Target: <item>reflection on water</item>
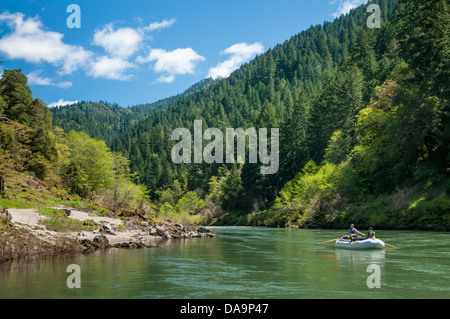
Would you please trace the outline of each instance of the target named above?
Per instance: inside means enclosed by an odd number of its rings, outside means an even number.
[[[357,265],[377,264],[381,266],[384,265],[385,255],[385,250],[357,250],[339,249],[335,249],[336,259],[339,262],[352,265],[352,264]]]
[[[378,235],[400,248],[396,250],[354,250],[336,249],[333,243],[322,245],[315,244],[340,236],[343,232],[332,230],[310,230],[237,227],[218,227],[213,229],[218,235],[213,238],[198,238],[182,240],[162,241],[154,248],[134,250],[124,250],[116,249],[64,259],[57,259],[30,264],[6,264],[0,266],[0,298],[291,298],[450,298],[450,277],[449,234],[416,232],[378,231]],[[81,289],[70,289],[66,287],[67,267],[71,263],[79,264],[81,271]],[[381,267],[381,289],[368,289],[366,281],[369,275],[367,269],[372,263]]]

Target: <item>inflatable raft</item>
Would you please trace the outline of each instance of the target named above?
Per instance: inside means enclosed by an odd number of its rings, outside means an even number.
[[[335,245],[336,248],[351,249],[384,249],[385,245],[385,244],[382,240],[378,239],[374,238],[376,239],[369,239],[357,240],[353,241],[346,239],[340,239],[336,240]]]

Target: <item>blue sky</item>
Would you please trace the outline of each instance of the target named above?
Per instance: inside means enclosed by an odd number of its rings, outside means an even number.
[[[6,60],[0,65],[2,69],[20,69],[27,76],[34,95],[50,105],[72,101],[107,101],[125,107],[143,103],[148,103],[183,92],[191,85],[209,76],[216,78],[225,77],[242,64],[313,25],[333,20],[337,16],[367,1],[363,0],[226,0],[164,0],[53,0],[2,0],[0,6],[0,59]],[[77,4],[80,9],[80,28],[69,28],[66,21],[73,11],[67,12],[69,4]]]

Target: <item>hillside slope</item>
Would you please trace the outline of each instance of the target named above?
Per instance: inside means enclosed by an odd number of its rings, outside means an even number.
[[[259,169],[259,165],[245,165],[241,173],[245,197],[235,206],[244,209],[250,209],[255,201],[264,205],[268,201],[272,201],[282,186],[298,172],[309,159],[308,140],[306,129],[311,101],[321,94],[327,84],[336,74],[348,55],[360,29],[365,25],[368,15],[366,11],[367,6],[363,6],[334,21],[311,27],[256,58],[233,73],[227,78],[216,82],[205,89],[183,97],[163,112],[158,112],[141,121],[113,142],[113,149],[127,154],[131,162],[132,170],[139,174],[139,182],[148,186],[154,193],[162,187],[166,187],[182,176],[186,176],[189,190],[199,189],[208,190],[210,178],[218,174],[220,165],[199,164],[179,165],[173,163],[170,155],[173,144],[170,140],[170,134],[174,128],[188,128],[192,132],[194,119],[202,119],[204,128],[215,127],[225,132],[225,128],[272,127],[280,127],[281,162],[279,172],[273,176],[261,176],[255,173]],[[383,23],[391,18],[396,1],[383,1],[379,0]],[[378,82],[366,84],[365,102],[369,101],[371,90]],[[378,38],[379,30],[370,30],[368,36],[373,40]],[[296,142],[295,148],[287,141]]]
[[[125,132],[138,122],[144,119],[149,115],[165,109],[169,106],[175,104],[180,97],[191,94],[208,86],[215,81],[211,79],[207,79],[193,85],[184,92],[180,94],[157,101],[153,103],[149,103],[132,106],[128,108],[124,108],[117,105],[102,101],[96,102],[89,102],[83,101],[72,105],[62,106],[58,106],[50,109],[53,114],[53,125],[61,128],[67,133],[73,130],[80,132],[81,131],[88,133],[92,138],[103,140],[109,145],[121,134]]]

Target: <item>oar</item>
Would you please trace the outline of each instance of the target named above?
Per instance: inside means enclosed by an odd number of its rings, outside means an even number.
[[[386,243],[384,244],[390,248],[395,249],[396,249],[398,248],[394,246]],[[365,234],[360,232],[360,234],[361,234],[366,237],[368,236],[366,235]]]
[[[398,248],[394,246],[389,244],[385,243],[385,245],[392,249],[396,249]],[[363,233],[360,234],[365,235],[363,236],[368,237]]]
[[[398,248],[394,246],[386,243],[384,244],[390,248],[395,249],[396,249]],[[367,237],[367,236],[363,234],[363,235]]]
[[[320,243],[316,244],[319,245],[327,243],[334,241],[335,241],[341,238],[341,237],[334,239]]]
[[[366,237],[367,237],[367,235],[361,232],[359,232],[360,234]]]

